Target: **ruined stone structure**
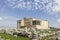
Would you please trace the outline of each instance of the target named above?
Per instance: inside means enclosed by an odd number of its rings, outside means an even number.
[[[49,22],[46,20],[42,20],[34,18],[25,18],[21,20],[18,20],[17,23],[17,29],[28,27],[30,27],[38,29],[49,29]]]

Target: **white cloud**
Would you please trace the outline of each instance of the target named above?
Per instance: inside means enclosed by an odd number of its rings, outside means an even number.
[[[10,18],[7,17],[0,17],[0,20],[6,20]]]
[[[13,17],[0,17],[0,20],[3,20],[14,19]]]
[[[60,11],[60,0],[34,0],[34,2],[31,1],[33,0],[29,1],[26,0],[26,2],[23,0],[9,0],[7,1],[8,3],[7,4],[12,7],[15,8],[23,8],[30,9],[34,9],[38,10],[39,8],[39,10],[44,9],[48,11],[48,12],[52,12],[50,11],[55,12],[56,12]]]
[[[35,2],[40,2],[40,0],[35,0]]]
[[[16,27],[16,22],[19,18],[14,17],[10,16],[3,16],[5,17],[0,17],[0,26],[7,27],[5,28],[14,27],[12,28]]]
[[[56,19],[58,20],[56,21],[60,23],[60,19]]]
[[[1,18],[0,16],[0,20],[3,20],[2,16]]]
[[[34,9],[39,9],[43,4],[38,2],[41,2],[38,0],[33,0],[36,2],[32,2],[32,0],[29,2],[30,1],[25,2],[24,0],[14,1],[15,0],[11,0],[7,1],[9,6],[12,6],[13,8],[17,7],[15,8],[24,8],[31,9],[29,8],[33,9],[34,6]],[[42,4],[42,5],[41,6],[41,4]]]
[[[60,0],[55,0],[56,6],[55,4],[52,8],[53,12],[59,12],[60,10]]]

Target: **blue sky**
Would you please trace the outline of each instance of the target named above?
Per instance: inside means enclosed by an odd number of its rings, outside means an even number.
[[[18,22],[16,21],[25,17],[32,18],[38,18],[44,20],[48,20],[50,24],[50,26],[60,28],[60,0],[0,0],[0,27],[5,28],[15,28],[17,26],[16,22]]]

